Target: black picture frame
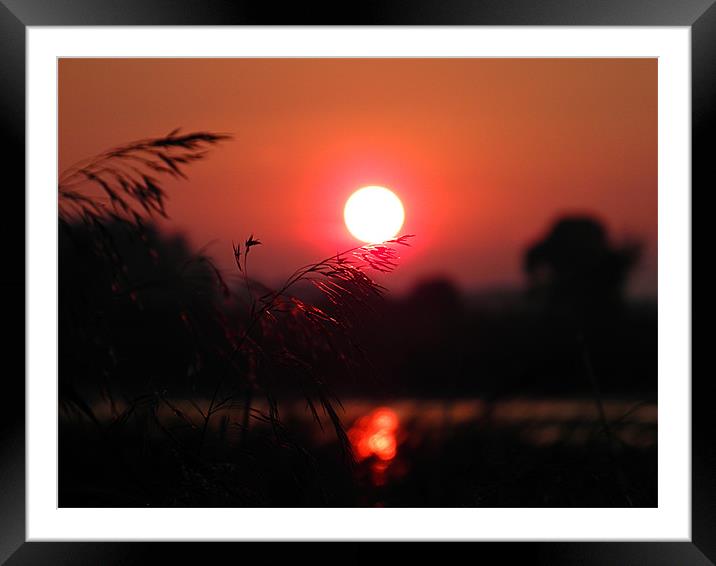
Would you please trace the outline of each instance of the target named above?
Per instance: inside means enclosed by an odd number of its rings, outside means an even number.
[[[716,169],[709,143],[716,115],[716,0],[454,0],[370,1],[355,3],[287,3],[279,8],[270,3],[215,0],[0,0],[0,42],[2,87],[0,91],[0,131],[4,146],[0,156],[5,186],[6,215],[0,225],[5,277],[0,279],[4,298],[25,294],[25,251],[18,241],[18,234],[24,234],[24,192],[18,189],[25,184],[25,37],[27,26],[138,25],[418,25],[689,26],[692,32],[692,206],[696,186],[703,193],[716,185]],[[25,339],[24,304],[5,302],[6,320],[22,321],[22,332],[6,323],[4,389],[6,400],[0,412],[0,560],[12,564],[128,564],[160,559],[162,563],[211,560],[216,551],[237,557],[234,544],[182,543],[112,543],[25,542],[25,414],[24,351]],[[716,429],[711,418],[710,375],[692,372],[692,396],[692,542],[606,542],[474,543],[476,560],[499,555],[500,561],[528,557],[530,562],[549,564],[716,564]],[[334,559],[353,561],[374,559],[384,554],[372,543],[351,543],[335,550]],[[269,551],[262,542],[256,550],[270,563],[295,557],[296,545],[275,545]],[[418,547],[422,559],[446,558],[442,549]]]

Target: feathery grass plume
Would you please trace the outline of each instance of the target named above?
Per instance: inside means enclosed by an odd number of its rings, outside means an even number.
[[[298,385],[316,422],[323,429],[323,421],[319,412],[331,423],[346,454],[350,456],[350,444],[336,408],[340,404],[319,372],[326,354],[346,367],[350,365],[356,356],[362,356],[362,350],[353,340],[350,332],[354,319],[371,306],[371,300],[382,297],[385,288],[370,278],[366,272],[370,269],[386,273],[398,267],[398,246],[409,246],[412,235],[405,235],[382,244],[358,246],[296,269],[277,291],[261,287],[262,295],[256,298],[250,286],[246,263],[250,248],[259,243],[252,235],[244,245],[244,262],[242,268],[240,247],[233,243],[233,251],[237,266],[246,280],[250,303],[250,315],[243,332],[236,341],[234,353],[249,356],[253,365],[261,367],[245,398],[245,431],[248,426],[254,389],[260,389],[270,406],[269,417],[280,424],[277,404],[271,390],[277,376],[289,374]],[[290,293],[293,287],[303,281],[310,283],[320,291],[334,308],[330,313],[316,305],[310,304]],[[259,285],[254,281],[254,290]]]
[[[163,137],[141,139],[105,151],[93,157],[82,160],[61,173],[58,180],[58,202],[60,226],[71,233],[72,222],[79,221],[92,231],[97,254],[109,260],[109,264],[113,269],[114,286],[127,286],[126,267],[123,263],[111,232],[107,227],[108,223],[113,222],[124,227],[147,243],[145,225],[147,221],[157,217],[168,217],[165,206],[166,194],[162,186],[162,178],[187,178],[184,169],[189,165],[204,158],[209,148],[220,142],[231,139],[231,135],[201,131],[182,134],[178,128]]]
[[[207,132],[180,133],[178,128],[163,137],[142,139],[110,149],[94,157],[80,161],[60,174],[58,182],[60,219],[67,221],[73,213],[84,217],[107,216],[135,223],[141,222],[145,216],[159,215],[166,218],[165,195],[159,177],[166,176],[187,179],[184,168],[188,165],[205,157],[209,147],[225,140],[232,139],[230,135]],[[85,191],[88,184],[103,192],[108,201],[104,203],[97,198],[89,196]]]

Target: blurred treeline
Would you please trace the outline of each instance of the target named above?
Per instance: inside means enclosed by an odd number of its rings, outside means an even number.
[[[340,365],[316,361],[316,369],[340,397],[424,397],[445,398],[593,394],[589,371],[597,378],[602,395],[655,396],[657,373],[657,322],[655,301],[628,301],[623,293],[631,270],[639,260],[638,244],[614,245],[597,219],[568,216],[547,227],[546,235],[539,242],[526,242],[522,261],[525,277],[525,287],[479,294],[458,289],[450,280],[438,279],[419,282],[406,296],[380,299],[355,321],[350,335],[366,356],[349,371]],[[106,237],[120,260],[114,265],[96,252],[96,235],[79,223],[61,227],[59,249],[60,383],[63,393],[93,392],[98,385],[129,396],[160,390],[172,394],[209,396],[217,375],[229,371],[224,353],[230,347],[232,320],[247,316],[246,282],[239,277],[222,280],[204,256],[191,249],[182,236],[166,236],[151,225],[145,226],[141,238],[118,223],[106,225]],[[290,379],[277,379],[273,387],[288,396],[295,392]],[[329,313],[334,306],[307,291],[307,297]],[[118,288],[115,266],[121,266],[123,285]],[[272,253],[267,247],[256,253]]]

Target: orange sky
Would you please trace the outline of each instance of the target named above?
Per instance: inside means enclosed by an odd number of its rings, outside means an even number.
[[[616,239],[634,235],[646,243],[646,255],[631,287],[634,292],[656,293],[657,185],[657,60],[651,59],[62,59],[59,64],[59,169],[113,146],[136,139],[166,134],[173,129],[231,132],[235,139],[214,149],[208,159],[188,168],[189,182],[167,180],[169,221],[166,229],[185,232],[196,248],[215,240],[209,249],[220,265],[232,266],[231,240],[243,241],[251,232],[265,243],[252,257],[252,273],[272,283],[284,278],[293,268],[355,244],[342,220],[343,204],[353,190],[370,183],[390,187],[401,197],[407,213],[403,233],[415,233],[414,248],[405,251],[400,269],[382,281],[399,292],[421,277],[445,274],[467,289],[522,282],[521,253],[560,213],[587,212],[602,218]]]

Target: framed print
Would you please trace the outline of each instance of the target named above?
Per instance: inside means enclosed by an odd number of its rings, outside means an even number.
[[[25,210],[24,227],[5,222],[9,271],[4,284],[9,308],[23,311],[25,334],[9,332],[7,352],[26,352],[22,367],[9,373],[3,430],[3,555],[9,563],[66,562],[120,563],[206,556],[207,542],[346,541],[350,559],[367,559],[375,541],[475,541],[489,553],[545,563],[709,564],[714,558],[714,455],[705,378],[692,371],[692,187],[713,182],[706,137],[713,120],[715,7],[702,3],[633,2],[584,7],[565,2],[546,7],[526,2],[365,7],[348,18],[325,8],[310,22],[303,13],[270,14],[247,4],[130,5],[26,2],[2,6],[6,86],[3,95],[6,170],[26,192],[6,191]]]

